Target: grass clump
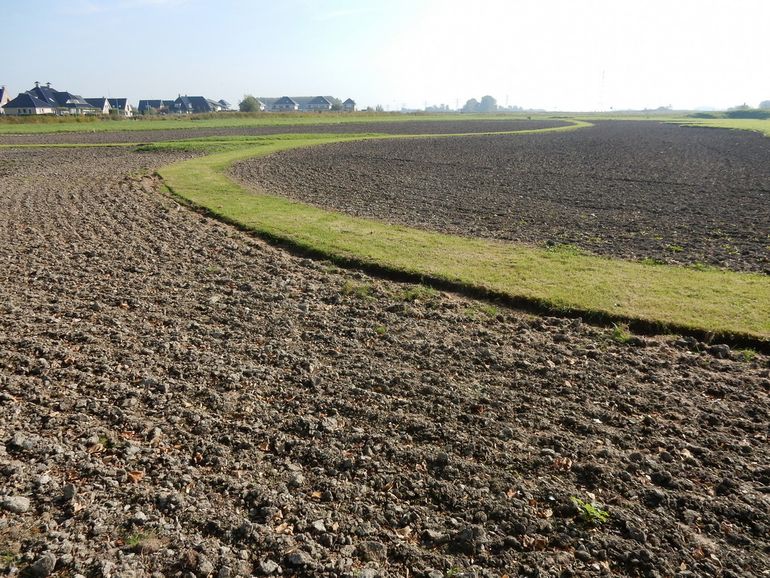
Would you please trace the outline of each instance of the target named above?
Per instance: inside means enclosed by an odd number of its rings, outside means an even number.
[[[745,362],[750,362],[754,360],[757,355],[757,351],[753,349],[749,348],[737,350],[740,359]]]
[[[633,341],[633,336],[629,329],[628,324],[613,324],[613,329],[611,335],[611,339],[615,342],[619,344],[628,344]]]
[[[416,301],[432,301],[438,298],[439,292],[433,288],[423,285],[416,285],[407,289],[406,289],[401,293],[400,298],[403,301],[413,302]]]
[[[577,497],[574,496],[570,499],[580,512],[581,517],[585,523],[593,526],[597,526],[606,523],[609,519],[610,515],[608,511],[602,509],[590,502],[587,502]]]
[[[341,291],[344,295],[357,297],[357,298],[366,300],[374,298],[373,293],[373,288],[370,283],[360,282],[356,282],[348,279],[343,285]]]

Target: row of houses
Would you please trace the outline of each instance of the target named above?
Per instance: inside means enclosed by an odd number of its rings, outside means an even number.
[[[334,97],[328,96],[298,97],[283,96],[279,98],[274,98],[260,97],[256,99],[258,108],[261,111],[288,112],[297,111],[316,112],[332,110]],[[342,103],[342,110],[348,112],[353,112],[356,108],[356,102],[349,98]]]
[[[0,87],[0,113],[11,115],[106,115],[113,114],[126,117],[132,117],[135,111],[126,98],[87,98],[65,91],[59,91],[51,87],[50,82],[43,85],[35,81],[35,87],[20,94],[11,100],[5,86]],[[201,96],[180,95],[175,99],[152,99],[140,100],[137,109],[138,114],[195,114],[225,111],[231,110],[231,105],[225,100],[214,100]],[[331,96],[299,97],[284,96],[279,98],[262,97],[257,99],[257,109],[261,111],[286,112],[298,111],[317,112],[333,110],[335,101],[339,107],[340,101]],[[349,98],[341,104],[343,111],[352,112],[356,110],[356,102]]]
[[[230,110],[230,103],[222,99],[217,101],[200,96],[179,95],[176,100],[154,99],[140,100],[137,109],[140,114],[195,114],[217,112]]]
[[[35,81],[35,87],[19,94],[16,98],[10,99],[5,85],[0,90],[0,113],[11,115],[69,115],[114,114],[127,117],[133,116],[133,108],[126,98],[87,98],[65,91],[59,91],[51,87],[50,82],[43,85]]]

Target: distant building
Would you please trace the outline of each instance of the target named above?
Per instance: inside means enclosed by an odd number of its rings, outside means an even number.
[[[356,109],[356,102],[350,98],[348,98],[342,103],[343,111],[348,112],[354,112]]]
[[[84,100],[99,111],[102,114],[106,115],[110,113],[111,107],[109,102],[107,98],[103,97],[99,98],[85,98]]]
[[[9,101],[9,94],[7,89],[4,85],[0,87],[0,114],[4,114],[4,111],[2,107],[6,105]]]
[[[322,96],[318,96],[313,98],[308,102],[306,106],[306,110],[315,112],[318,111],[327,111],[331,110],[332,106],[332,102],[328,99]]]
[[[140,100],[137,109],[140,114],[153,114],[151,113],[164,114],[174,112],[175,101],[171,100],[155,99],[147,99],[145,100]]]
[[[49,103],[45,102],[29,93],[25,92],[20,94],[15,98],[6,103],[3,108],[4,114],[20,116],[23,115],[36,115],[55,114],[55,109]]]
[[[227,101],[221,98],[218,102],[221,107],[221,110],[226,111],[232,110],[231,109],[231,104]]]
[[[97,114],[99,111],[79,95],[73,94],[66,91],[58,91],[52,88],[50,83],[41,86],[39,82],[35,82],[35,87],[26,92],[40,101],[46,103],[53,110],[55,114],[68,115]]]
[[[288,96],[284,96],[276,100],[272,103],[271,110],[279,112],[294,111],[299,110],[299,104],[295,100]]]
[[[174,102],[176,112],[184,114],[195,114],[216,112],[220,111],[224,108],[220,102],[200,96],[180,96]]]
[[[126,98],[111,98],[108,99],[110,106],[110,113],[125,117],[133,117],[133,108]]]

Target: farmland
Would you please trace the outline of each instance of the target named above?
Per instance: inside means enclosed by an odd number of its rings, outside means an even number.
[[[0,166],[0,466],[5,481],[0,496],[0,568],[26,568],[49,552],[62,575],[267,575],[304,576],[672,576],[760,576],[770,566],[768,529],[770,360],[763,352],[680,335],[637,335],[621,325],[594,325],[573,316],[538,315],[287,251],[210,215],[249,215],[225,212],[263,187],[291,198],[397,223],[415,228],[471,235],[486,243],[526,242],[540,251],[547,240],[604,253],[602,263],[647,257],[679,263],[711,262],[727,272],[652,265],[652,270],[725,282],[748,279],[766,291],[758,237],[767,217],[766,168],[751,155],[765,156],[766,142],[751,134],[598,123],[596,127],[554,133],[341,142],[247,160],[256,151],[356,137],[337,127],[313,140],[307,126],[284,140],[240,141],[247,148],[210,155],[182,140],[151,147],[1,148]],[[157,174],[198,179],[203,189],[219,191],[208,212],[196,212],[169,193]],[[527,226],[514,231],[500,206],[506,197],[498,182],[516,183],[532,175]],[[629,236],[627,213],[619,199],[684,251],[657,250],[654,236]],[[725,230],[739,253],[718,253],[710,232],[688,213],[700,195],[700,218]],[[85,134],[38,136],[23,144],[109,144],[118,140]],[[601,225],[569,220],[589,190],[597,192]],[[204,135],[198,130],[157,135],[159,139],[268,137],[238,128]],[[443,133],[499,132],[488,125],[452,123]],[[429,133],[432,126],[403,125],[401,134]],[[254,188],[237,193],[228,173]],[[664,170],[681,172],[681,179],[650,177]],[[388,133],[387,127],[360,125],[361,132]],[[657,218],[644,212],[652,201],[661,208]],[[654,156],[655,143],[665,143],[665,157]],[[482,203],[466,197],[473,191],[487,194]],[[543,164],[557,150],[559,167]],[[147,142],[140,132],[122,143]],[[572,203],[559,208],[556,190]],[[527,212],[519,200],[510,213]],[[623,167],[622,179],[606,178]]]
[[[340,144],[294,150],[241,163],[234,170],[239,179],[256,187],[314,205],[355,215],[455,234],[537,244],[571,244],[585,250],[614,257],[693,265],[698,263],[737,270],[770,272],[770,204],[768,198],[770,139],[747,132],[690,128],[654,123],[605,121],[588,130],[561,133],[418,140],[386,140]]]

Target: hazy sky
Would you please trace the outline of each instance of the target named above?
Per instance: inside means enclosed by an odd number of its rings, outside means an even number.
[[[0,37],[4,43],[0,80],[14,94],[32,87],[35,79],[84,96],[126,96],[135,103],[141,98],[174,98],[180,93],[238,102],[245,93],[266,96],[327,94],[356,100],[361,106],[380,104],[390,110],[434,104],[462,105],[468,98],[492,94],[500,103],[557,110],[588,110],[657,107],[691,108],[705,106],[724,107],[770,99],[769,41],[770,0],[165,0],[37,0],[33,2],[0,0]]]

